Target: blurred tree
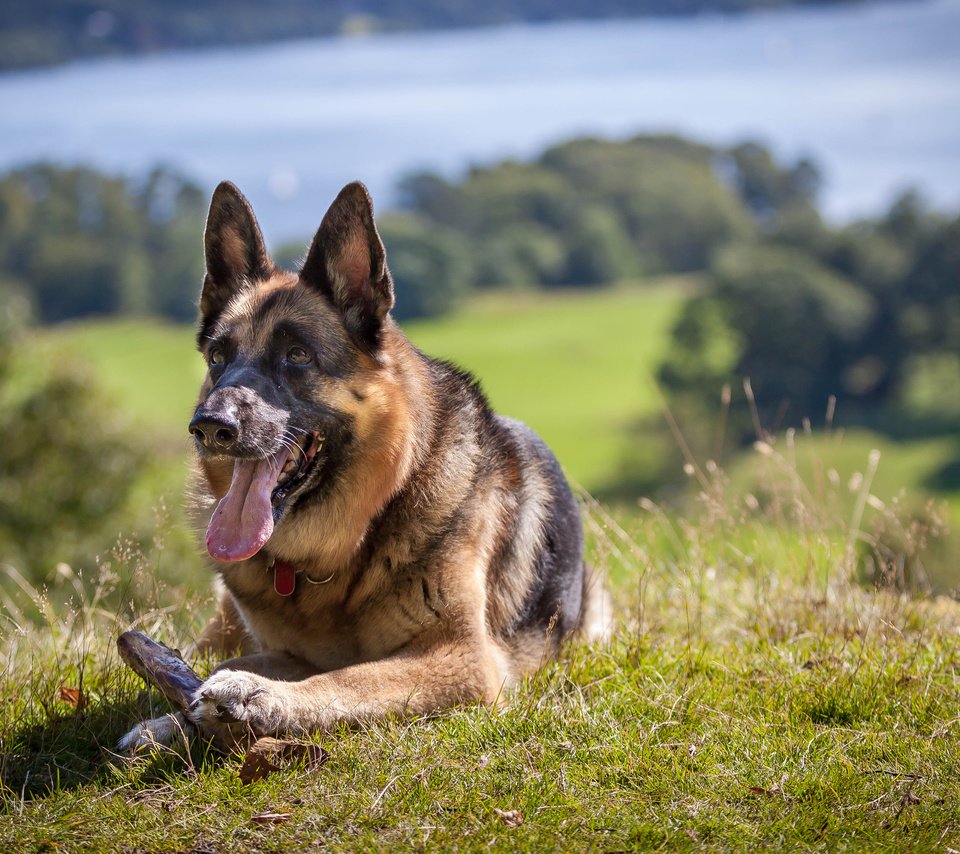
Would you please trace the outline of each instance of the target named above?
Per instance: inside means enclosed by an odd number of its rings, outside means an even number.
[[[903,336],[909,349],[915,352],[947,351],[960,355],[960,216],[929,230],[915,239],[915,250],[903,279],[900,290],[903,296],[901,307],[904,321]]]
[[[596,205],[591,205],[579,211],[574,223],[568,230],[566,263],[561,280],[564,284],[577,285],[590,285],[605,284],[633,276],[640,272],[640,261],[635,244],[626,233],[621,219],[610,209]]]
[[[563,279],[567,262],[568,249],[554,232],[535,222],[524,222],[511,229],[503,229],[489,238],[468,243],[469,254],[474,257],[475,281],[479,287],[533,287],[547,283],[555,283]]]
[[[49,578],[57,562],[78,563],[91,567],[94,557],[112,546],[120,531],[131,491],[147,461],[148,450],[140,445],[107,405],[89,376],[75,362],[37,365],[31,357],[35,350],[24,328],[25,305],[5,300],[0,308],[0,433],[3,437],[3,450],[0,456],[0,564],[13,566],[35,585]]]
[[[275,265],[285,270],[295,272],[300,270],[303,264],[309,245],[306,241],[302,242],[297,241],[282,244],[276,247],[271,248],[270,253]]]
[[[635,138],[623,143],[592,139],[579,139],[547,150],[539,162],[567,180],[576,209],[591,206],[608,208],[634,246],[635,262],[640,269],[652,271],[691,271],[705,269],[712,252],[726,241],[748,236],[753,230],[749,217],[735,194],[722,183],[713,169],[712,149],[677,138],[652,136]]]
[[[711,269],[711,286],[688,304],[674,330],[674,348],[661,370],[661,379],[674,393],[710,402],[721,385],[738,377],[750,377],[764,418],[778,420],[789,404],[792,421],[822,412],[828,397],[835,394],[845,420],[900,434],[918,434],[954,429],[960,409],[950,400],[960,385],[960,218],[949,219],[929,211],[914,193],[899,198],[884,217],[831,230],[817,220],[808,220],[807,240],[776,229],[753,244],[727,246],[717,254]],[[767,169],[771,165],[755,152],[751,155]]]
[[[814,205],[822,182],[820,171],[811,161],[805,158],[799,160],[791,167],[784,168],[777,163],[769,149],[756,142],[750,141],[735,146],[726,153],[727,169],[731,174],[732,182],[754,216],[764,222],[796,207],[810,207]]]
[[[650,271],[689,271],[705,269],[713,252],[728,241],[750,236],[755,231],[750,215],[736,193],[719,178],[714,168],[715,152],[711,148],[674,137],[640,137],[624,142],[583,138],[550,148],[533,163],[506,162],[472,170],[457,184],[428,173],[413,174],[400,183],[403,207],[442,228],[459,231],[471,256],[476,285],[594,285]]]
[[[737,377],[750,377],[765,428],[784,417],[789,406],[793,422],[822,413],[831,394],[854,398],[870,395],[879,379],[875,374],[880,368],[863,360],[862,343],[877,310],[868,293],[796,250],[757,245],[736,245],[720,252],[712,268],[713,290],[689,303],[673,332],[677,348],[661,369],[660,378],[669,389],[711,400],[724,383],[736,382]]]
[[[469,255],[458,234],[439,228],[415,216],[394,214],[378,219],[378,227],[387,251],[388,264],[394,280],[396,299],[394,315],[401,320],[444,313],[450,309],[469,287],[471,278]]]
[[[728,322],[747,346],[741,352],[734,370],[739,376],[750,377],[756,394],[770,406],[780,407],[785,401],[793,404],[796,418],[822,412],[830,395],[844,394],[850,398],[872,392],[873,380],[854,380],[851,375],[860,355],[860,344],[877,310],[868,293],[805,256],[786,249],[738,246],[721,251],[713,269],[715,297],[726,310]]]
[[[150,172],[141,186],[133,185],[132,193],[143,223],[142,251],[137,254],[138,270],[128,276],[128,281],[141,282],[146,291],[142,299],[145,308],[176,321],[193,321],[197,314],[196,303],[203,274],[202,261],[202,233],[209,197],[201,188],[169,169],[155,168]]]
[[[199,189],[171,171],[157,168],[140,185],[83,168],[62,168],[39,163],[7,174],[0,181],[0,279],[15,283],[30,299],[37,318],[46,323],[77,317],[121,313],[159,313],[177,320],[193,318],[195,293],[202,276],[202,257],[198,235],[202,234],[205,199]]]

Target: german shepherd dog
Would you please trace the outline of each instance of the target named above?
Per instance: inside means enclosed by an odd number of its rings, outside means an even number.
[[[188,713],[140,723],[120,743],[125,750],[151,741],[168,742],[184,727],[228,747],[265,734],[320,732],[337,724],[394,713],[427,713],[464,703],[497,704],[517,681],[554,655],[565,636],[602,633],[603,590],[587,581],[578,506],[553,454],[525,425],[493,414],[477,383],[466,372],[418,352],[392,320],[393,287],[367,189],[358,182],[344,187],[325,216],[298,275],[275,268],[250,205],[234,185],[223,182],[213,195],[204,237],[206,272],[201,295],[198,345],[209,367],[190,426],[196,449],[197,512],[220,587],[219,611],[197,642],[195,653],[232,654],[200,688]]]

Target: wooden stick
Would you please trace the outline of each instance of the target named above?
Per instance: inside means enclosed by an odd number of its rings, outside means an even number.
[[[124,662],[146,681],[150,685],[156,687],[179,711],[186,711],[193,702],[195,693],[203,682],[183,659],[179,652],[153,640],[141,631],[127,631],[120,635],[117,641],[119,653]]]

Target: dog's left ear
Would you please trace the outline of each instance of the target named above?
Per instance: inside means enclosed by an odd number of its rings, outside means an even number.
[[[313,241],[301,271],[301,280],[324,293],[340,313],[348,330],[361,345],[375,349],[384,319],[394,303],[392,279],[386,265],[385,249],[374,223],[372,200],[363,183],[354,182],[343,188],[325,215]]]

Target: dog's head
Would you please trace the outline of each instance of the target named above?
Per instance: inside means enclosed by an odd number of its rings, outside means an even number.
[[[207,530],[207,547],[214,559],[232,561],[247,559],[261,549],[284,518],[323,496],[348,468],[364,442],[376,444],[376,431],[389,416],[391,401],[383,399],[386,357],[383,340],[394,298],[383,245],[374,225],[372,205],[364,185],[353,183],[343,189],[323,219],[299,275],[275,268],[248,200],[230,183],[221,183],[213,195],[205,233],[206,272],[200,302],[199,348],[209,367],[190,426],[203,470],[219,503]]]

